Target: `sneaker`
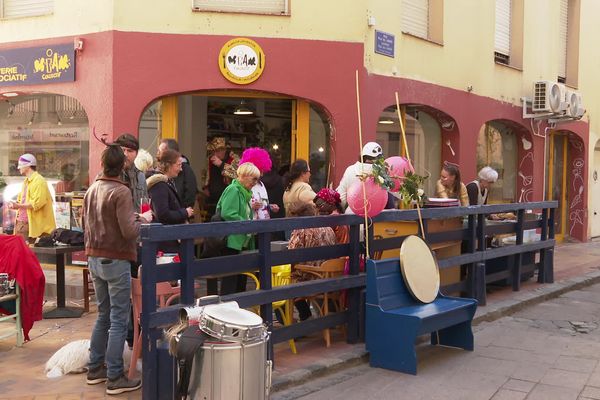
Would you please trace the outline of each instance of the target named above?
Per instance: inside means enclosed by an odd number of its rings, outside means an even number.
[[[130,380],[124,375],[122,375],[117,378],[113,380],[112,379],[108,379],[106,393],[110,395],[116,395],[132,391],[139,389],[142,385],[140,380]]]
[[[107,379],[107,368],[103,363],[102,365],[92,369],[89,369],[87,373],[86,383],[89,385],[93,385],[105,382]]]

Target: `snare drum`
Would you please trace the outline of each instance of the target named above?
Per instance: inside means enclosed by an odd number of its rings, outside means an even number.
[[[235,342],[252,342],[261,340],[265,340],[268,334],[261,317],[249,311],[242,309],[234,302],[235,306],[226,303],[204,306],[198,320],[199,328],[206,333],[222,341]]]

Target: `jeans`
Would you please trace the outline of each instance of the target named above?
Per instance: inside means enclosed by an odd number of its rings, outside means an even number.
[[[119,377],[124,373],[123,358],[123,352],[130,312],[131,275],[129,260],[114,260],[101,257],[88,257],[88,266],[94,285],[98,307],[98,316],[91,336],[89,369],[94,369],[106,362],[108,378],[113,380]]]

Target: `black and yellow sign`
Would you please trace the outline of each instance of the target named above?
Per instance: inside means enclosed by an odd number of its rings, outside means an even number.
[[[12,86],[75,81],[75,61],[73,44],[56,45],[0,51],[0,86]]]
[[[227,42],[222,48],[219,55],[219,68],[224,77],[231,82],[238,84],[248,84],[257,80],[261,75],[265,66],[265,54],[259,45],[251,39],[245,38],[236,38]]]

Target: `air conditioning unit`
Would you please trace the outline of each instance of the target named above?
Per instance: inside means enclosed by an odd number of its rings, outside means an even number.
[[[580,93],[573,91],[567,91],[567,100],[569,104],[568,111],[567,109],[567,114],[571,117],[575,119],[581,119],[585,113],[585,109],[582,102],[582,97]]]
[[[535,113],[552,113],[559,114],[565,112],[570,104],[567,101],[567,91],[565,86],[560,83],[548,81],[536,81],[534,84],[534,93],[532,105],[532,111]]]

